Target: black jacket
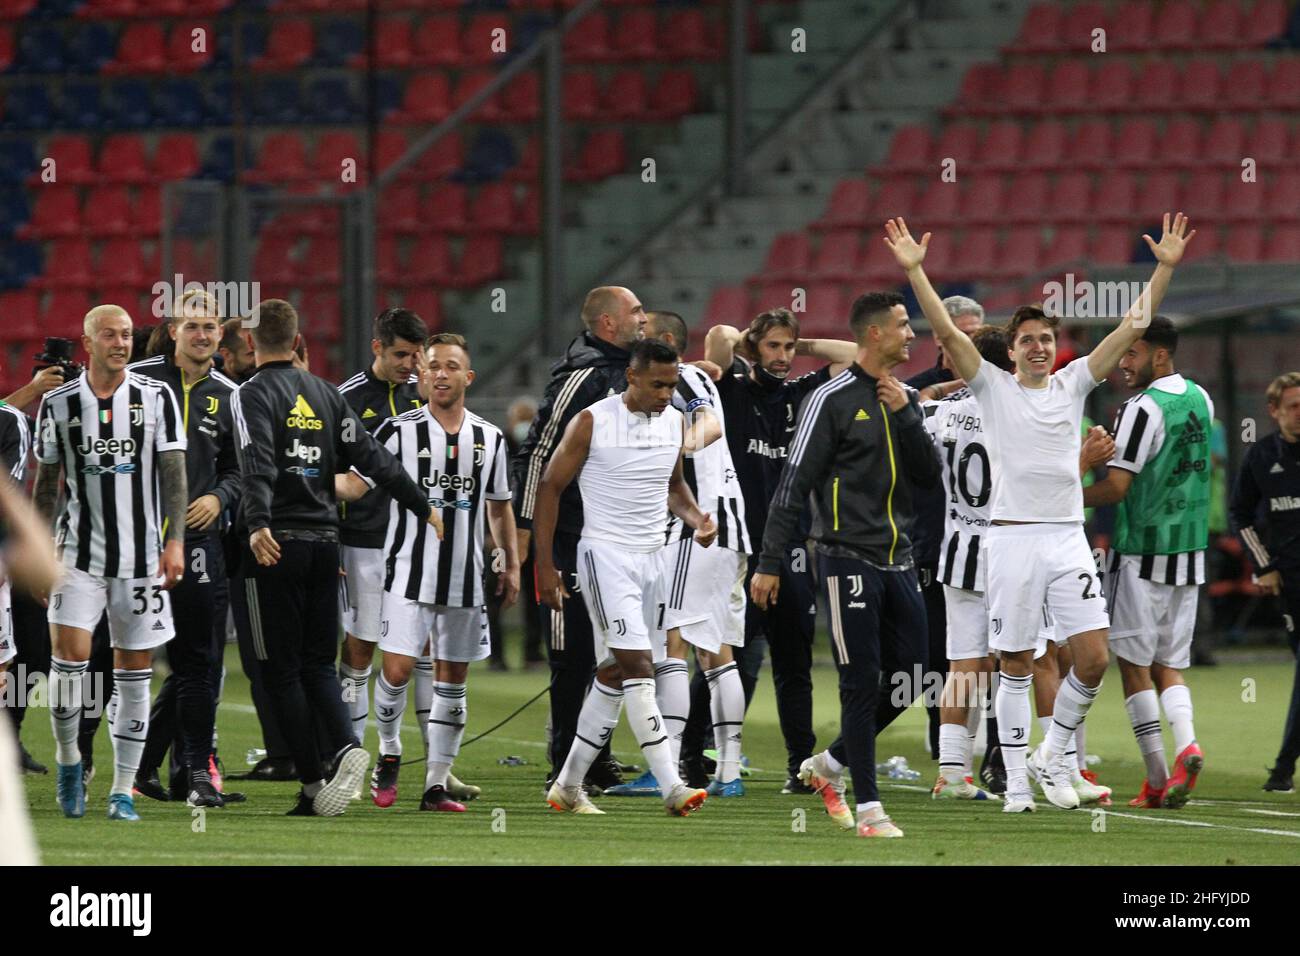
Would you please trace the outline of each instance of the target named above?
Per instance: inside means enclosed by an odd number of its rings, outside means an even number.
[[[358,416],[366,430],[373,434],[382,422],[424,404],[419,395],[415,379],[399,385],[377,378],[369,366],[364,371],[353,376],[337,388]],[[358,501],[341,504],[340,542],[351,547],[380,548],[384,545],[391,500],[389,495],[377,489]]]
[[[370,481],[388,491],[401,504],[427,521],[430,508],[425,494],[407,474],[397,459],[376,442],[333,384],[294,367],[291,361],[275,361],[260,365],[255,374],[235,391],[234,412],[243,493],[241,523],[249,532],[262,528],[337,533],[338,513],[334,487],[334,475],[353,466]]]
[[[579,412],[609,395],[624,392],[627,386],[626,372],[630,359],[630,353],[585,331],[569,343],[563,358],[555,364],[541,405],[527,436],[513,460],[511,477],[517,526],[531,530],[538,488],[543,474],[569,423]],[[580,534],[583,526],[582,500],[575,480],[562,493],[557,523],[557,531]]]
[[[223,513],[234,504],[239,494],[240,476],[235,448],[231,397],[238,386],[235,382],[216,369],[186,388],[182,371],[175,363],[173,358],[159,355],[130,365],[131,371],[166,385],[171,389],[181,410],[187,439],[186,462],[188,496],[191,501],[210,493],[217,497]],[[219,521],[204,531],[186,529],[187,539],[206,537],[220,530]]]
[[[1230,506],[1232,528],[1240,538],[1257,574],[1261,575],[1274,570],[1283,571],[1286,579],[1300,569],[1300,443],[1287,443],[1278,431],[1253,444],[1246,454],[1232,491]]]
[[[913,487],[931,487],[941,476],[941,462],[923,426],[923,416],[915,393],[910,393],[909,404],[897,413],[889,412],[877,398],[877,382],[856,363],[812,393],[804,405],[777,493],[770,506],[758,571],[778,574],[785,550],[795,542],[799,514],[811,493],[813,509],[812,538],[821,554],[859,558],[881,568],[902,568],[912,564],[909,530],[913,520]]]

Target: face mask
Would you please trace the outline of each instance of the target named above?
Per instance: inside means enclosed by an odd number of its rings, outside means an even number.
[[[760,365],[755,365],[754,370],[755,380],[765,389],[772,390],[782,386],[785,380],[769,372]]]
[[[512,426],[511,434],[516,443],[522,444],[525,440],[529,431],[531,422],[526,421],[521,421]]]

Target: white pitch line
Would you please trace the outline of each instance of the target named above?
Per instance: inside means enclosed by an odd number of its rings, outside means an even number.
[[[1300,812],[1291,812],[1257,808],[1242,807],[1243,812],[1272,816],[1283,817],[1300,818]]]
[[[1236,826],[1192,820],[1184,818],[1179,819],[1121,812],[1099,808],[1105,815],[1132,819],[1153,823],[1163,823],[1204,828],[1208,828],[1282,836],[1300,839],[1300,832],[1288,830],[1278,830],[1274,829]]]

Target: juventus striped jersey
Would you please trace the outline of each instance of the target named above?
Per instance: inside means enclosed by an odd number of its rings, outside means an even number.
[[[425,604],[467,608],[483,604],[485,500],[511,500],[508,453],[503,433],[493,424],[466,410],[458,433],[448,433],[425,406],[386,420],[376,432],[375,439],[397,458],[407,473],[427,495],[430,506],[439,511],[445,529],[440,542],[431,527],[394,502],[390,508],[385,546],[385,590]]]
[[[1115,456],[1108,462],[1108,467],[1117,467],[1138,475],[1159,453],[1164,445],[1166,429],[1160,405],[1144,391],[1125,401],[1118,409],[1114,423]],[[1139,578],[1169,585],[1205,584],[1205,553],[1204,549],[1171,554],[1150,554],[1142,556],[1139,571]],[[1181,395],[1190,384],[1178,372],[1152,381],[1150,388]],[[1215,410],[1212,400],[1201,386],[1190,383],[1201,390],[1212,421]]]
[[[43,397],[38,414],[36,458],[45,465],[62,464],[67,504],[57,522],[57,539],[64,565],[98,577],[115,578],[147,577],[154,573],[161,548],[159,484],[156,465],[158,453],[187,449],[180,411],[170,388],[128,370],[113,396],[101,400],[90,388],[87,372]]]
[[[15,482],[22,484],[26,476],[27,461],[31,446],[31,428],[26,415],[19,409],[0,401],[0,464]]]
[[[705,372],[693,365],[681,364],[679,368],[679,384],[672,403],[684,415],[688,428],[699,409],[708,409],[717,417],[722,427],[722,436],[700,451],[684,456],[683,475],[701,508],[714,516],[719,532],[714,546],[749,554],[752,550],[746,524],[744,499],[728,445],[725,415],[715,384]],[[693,530],[670,511],[668,518],[667,542],[693,536]]]
[[[939,556],[938,579],[950,587],[982,592],[985,588],[985,569],[980,559],[981,541],[989,522],[989,502],[992,487],[990,461],[983,430],[979,403],[969,389],[963,387],[940,401],[925,403],[926,427],[941,458],[945,513],[944,534]]]

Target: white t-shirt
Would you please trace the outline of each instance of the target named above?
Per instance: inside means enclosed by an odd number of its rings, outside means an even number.
[[[1086,397],[1100,382],[1093,379],[1084,356],[1049,377],[1047,388],[1035,389],[1022,386],[1013,375],[982,359],[978,373],[967,383],[979,402],[992,470],[993,492],[989,518],[994,521],[1082,523],[1084,519],[1082,487],[1079,472],[1082,421]]]

